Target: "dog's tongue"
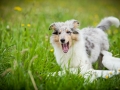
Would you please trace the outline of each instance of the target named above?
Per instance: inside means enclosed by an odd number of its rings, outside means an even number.
[[[69,49],[69,45],[66,43],[67,44],[62,44],[62,48],[64,53],[67,53]]]

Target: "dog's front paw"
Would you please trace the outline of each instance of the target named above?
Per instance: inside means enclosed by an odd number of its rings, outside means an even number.
[[[49,73],[48,76],[54,76],[59,75],[57,76],[62,76],[66,74],[66,71],[64,69],[63,71],[53,72],[54,73]]]

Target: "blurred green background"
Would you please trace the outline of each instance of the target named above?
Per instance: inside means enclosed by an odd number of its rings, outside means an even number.
[[[4,0],[0,1],[0,20],[4,22],[15,24],[20,23],[24,23],[28,22],[32,24],[34,26],[39,23],[43,24],[47,24],[47,25],[51,23],[52,22],[59,21],[63,21],[74,18],[75,19],[79,20],[81,22],[82,26],[86,26],[93,25],[95,26],[101,19],[102,18],[109,16],[114,16],[120,18],[120,14],[119,10],[120,6],[120,1],[118,0]],[[14,8],[16,7],[20,7],[21,8],[20,12],[18,9],[18,13]],[[44,20],[45,21],[41,21],[41,16]]]

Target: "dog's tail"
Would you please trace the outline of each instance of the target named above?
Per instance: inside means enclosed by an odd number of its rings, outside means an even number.
[[[99,28],[103,30],[103,31],[108,30],[110,26],[115,25],[113,26],[119,27],[120,23],[118,18],[111,16],[112,17],[107,17],[101,20],[101,21],[97,26],[97,28]]]

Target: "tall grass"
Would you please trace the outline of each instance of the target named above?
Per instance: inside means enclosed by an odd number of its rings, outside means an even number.
[[[49,41],[50,36],[52,32],[48,30],[49,25],[54,22],[59,21],[64,21],[70,19],[77,19],[81,24],[80,28],[86,27],[87,26],[91,26],[95,27],[99,22],[101,19],[107,16],[114,16],[118,18],[120,18],[119,11],[120,6],[119,5],[119,1],[109,0],[100,1],[98,0],[90,0],[92,1],[86,0],[71,0],[73,1],[65,0],[67,1],[61,0],[55,0],[57,1],[51,0],[40,1],[34,0],[17,0],[9,1],[3,0],[5,1],[1,1],[0,6],[0,62],[0,90],[34,90],[32,89],[38,90],[36,89],[43,90],[57,90],[55,89],[62,90],[80,90],[97,89],[101,90],[102,89],[107,89],[111,90],[116,89],[116,90],[120,89],[120,75],[107,79],[100,78],[93,82],[94,83],[85,84],[84,82],[84,78],[79,75],[67,74],[61,77],[57,75],[53,77],[54,76],[49,76],[47,75],[51,72],[56,72],[62,69],[56,64],[55,58],[53,54],[54,50]],[[113,27],[107,32],[109,37],[110,45],[110,50],[116,57],[120,57],[120,42],[119,44],[120,36],[119,38],[120,32],[120,28],[116,29],[117,28]]]

